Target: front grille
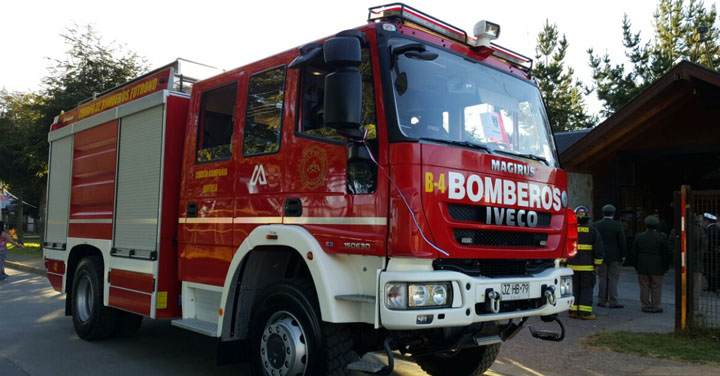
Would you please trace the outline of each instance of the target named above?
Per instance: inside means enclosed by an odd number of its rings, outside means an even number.
[[[493,231],[462,229],[453,229],[454,235],[457,242],[463,245],[482,246],[507,247],[530,247],[534,248],[546,246],[548,234],[525,232]]]
[[[546,304],[546,299],[543,297],[539,298],[531,299],[524,300],[508,301],[500,301],[500,313],[518,311],[522,311],[536,309],[541,307]],[[475,313],[478,315],[489,314],[493,313],[487,309],[485,302],[481,303],[477,303],[475,306]]]
[[[448,204],[448,211],[452,219],[460,221],[475,222],[486,224],[494,224],[492,223],[487,223],[487,206],[468,205]],[[537,212],[537,227],[546,227],[550,226],[552,217],[551,213],[545,212]],[[493,212],[496,208],[491,207],[491,217]]]
[[[444,270],[460,272],[467,275],[475,277],[481,276],[490,277],[524,276],[541,273],[543,271],[554,267],[554,260],[550,259],[534,259],[530,260],[518,259],[437,259],[434,263],[435,270]]]

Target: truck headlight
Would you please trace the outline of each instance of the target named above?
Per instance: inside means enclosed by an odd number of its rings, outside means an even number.
[[[560,295],[563,297],[567,296],[572,295],[573,291],[572,290],[572,276],[562,276],[560,282]]]
[[[448,290],[445,285],[437,285],[433,290],[432,299],[435,304],[436,305],[440,306],[441,305],[446,305],[448,302]]]
[[[392,282],[385,285],[385,304],[387,308],[396,310],[409,309],[437,308],[450,306],[452,300],[452,296],[449,282],[435,283],[410,283]]]
[[[407,309],[407,288],[405,283],[388,283],[385,287],[385,304],[388,309]]]
[[[423,306],[428,305],[430,296],[427,286],[421,285],[409,285],[409,294],[411,298],[410,301],[410,306]]]
[[[431,284],[408,284],[409,298],[409,308],[436,308],[446,306],[448,306],[450,301],[449,283],[433,283]]]

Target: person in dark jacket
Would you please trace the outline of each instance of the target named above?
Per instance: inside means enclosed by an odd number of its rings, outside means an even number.
[[[626,256],[626,242],[624,228],[621,222],[613,219],[616,209],[613,205],[608,204],[602,207],[603,215],[603,219],[592,224],[600,233],[602,237],[604,248],[604,260],[598,271],[599,286],[598,301],[597,305],[602,307],[617,308],[623,308],[624,306],[618,302],[618,284],[620,276],[621,268]]]
[[[720,227],[718,227],[717,216],[709,213],[703,213],[705,228],[704,233],[707,245],[704,247],[703,264],[703,273],[707,280],[707,291],[717,292],[718,288],[718,259],[718,252],[720,249]]]
[[[653,214],[645,218],[646,231],[636,235],[632,247],[632,260],[638,275],[638,281],[640,288],[640,298],[642,305],[642,311],[650,313],[659,313],[664,311],[661,307],[662,287],[663,277],[668,268],[672,259],[672,254],[669,248],[665,235],[657,231],[659,220]]]
[[[569,315],[570,318],[578,318],[588,320],[593,320],[597,318],[592,312],[593,289],[596,278],[596,271],[602,263],[604,251],[602,238],[599,232],[589,224],[590,220],[588,208],[579,205],[575,210],[576,215],[578,219],[578,249],[576,255],[568,260],[567,266],[574,271],[573,278],[573,294],[575,298],[575,304],[570,308]]]

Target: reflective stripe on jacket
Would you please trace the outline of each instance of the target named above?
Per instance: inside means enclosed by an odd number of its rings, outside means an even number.
[[[604,255],[604,249],[601,235],[595,228],[586,224],[578,225],[578,251],[576,255],[568,260],[568,267],[576,271],[593,271],[596,266],[600,266],[602,264]]]

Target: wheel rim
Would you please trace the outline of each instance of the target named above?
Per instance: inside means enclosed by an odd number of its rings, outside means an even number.
[[[90,318],[94,301],[94,297],[92,284],[88,275],[83,275],[78,282],[78,286],[76,292],[76,303],[75,307],[79,317],[82,322],[87,322]]]
[[[266,375],[271,376],[292,376],[303,375],[306,369],[307,363],[307,348],[305,332],[299,321],[290,313],[286,311],[279,311],[272,315],[265,325],[261,339],[260,350],[262,366]]]

